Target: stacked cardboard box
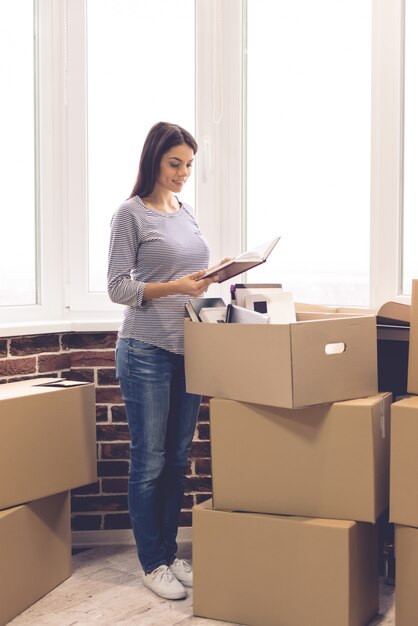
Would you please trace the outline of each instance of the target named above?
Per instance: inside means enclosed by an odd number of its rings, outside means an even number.
[[[2,435],[0,439],[0,473],[2,477],[0,492],[0,626],[6,624],[15,616],[71,575],[70,489],[94,482],[96,478],[95,398],[93,384],[76,384],[70,387],[47,386],[56,379],[36,379],[0,385],[0,423]]]
[[[417,575],[418,561],[418,434],[418,280],[414,280],[412,286],[408,374],[408,393],[413,394],[392,404],[391,428],[390,487],[390,521],[395,524],[395,546],[396,580],[395,598],[396,602],[396,626],[416,626],[418,622],[418,579]]]
[[[298,322],[288,325],[222,325],[200,324],[186,321],[186,377],[188,391],[210,395],[213,499],[194,508],[193,524],[194,614],[254,626],[364,626],[378,611],[378,553],[375,521],[388,506],[390,393],[377,394],[376,317],[358,316],[342,311],[323,314],[304,310],[298,312]]]

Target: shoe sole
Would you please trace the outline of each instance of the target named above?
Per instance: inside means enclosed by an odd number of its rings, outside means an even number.
[[[180,592],[176,594],[164,594],[160,593],[147,584],[144,580],[143,585],[148,589],[150,590],[156,595],[162,598],[170,600],[181,600],[187,598],[187,593],[185,592]]]

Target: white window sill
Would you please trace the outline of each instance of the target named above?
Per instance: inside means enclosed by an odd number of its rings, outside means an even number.
[[[116,332],[120,326],[121,318],[113,318],[111,319],[90,319],[54,320],[0,324],[0,337],[4,338],[17,336],[34,335],[56,333],[79,332]]]

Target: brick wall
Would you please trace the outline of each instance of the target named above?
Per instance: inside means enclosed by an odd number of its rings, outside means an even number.
[[[0,339],[0,384],[44,376],[56,376],[95,383],[96,389],[97,450],[98,482],[72,491],[72,530],[128,529],[130,524],[127,508],[127,482],[129,462],[129,435],[125,412],[114,369],[114,349],[117,333],[102,332],[92,333],[73,332],[61,334],[47,334]],[[203,398],[192,448],[192,455],[189,463],[186,490],[179,526],[191,526],[191,509],[194,504],[211,497],[211,474],[208,399]]]

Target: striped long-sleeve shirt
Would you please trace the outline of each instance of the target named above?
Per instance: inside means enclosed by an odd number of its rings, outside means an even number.
[[[180,294],[167,296],[143,302],[145,283],[162,283],[175,280],[185,275],[207,268],[209,260],[209,247],[202,235],[189,207],[183,203],[177,212],[168,214],[147,207],[137,195],[124,202],[115,213],[112,219],[109,252],[108,275],[108,291],[110,299],[114,302],[125,305],[123,322],[119,332],[120,337],[138,339],[177,354],[184,353],[184,305],[190,296]]]

